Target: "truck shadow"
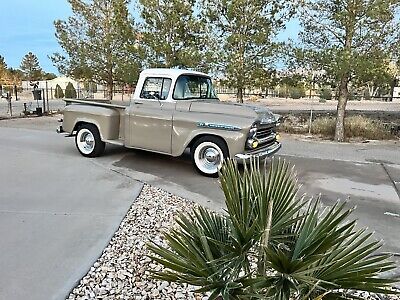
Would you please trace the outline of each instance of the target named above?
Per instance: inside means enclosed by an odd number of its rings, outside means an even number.
[[[189,151],[185,151],[183,155],[179,157],[175,157],[139,150],[126,149],[124,150],[120,149],[119,153],[124,153],[124,156],[119,160],[113,163],[114,166],[128,169],[134,171],[152,175],[156,177],[161,181],[168,182],[181,186],[186,190],[191,192],[196,193],[219,202],[223,201],[224,197],[219,185],[218,179],[205,177],[196,172],[196,171],[192,164]],[[112,153],[116,153],[117,149],[110,149]]]

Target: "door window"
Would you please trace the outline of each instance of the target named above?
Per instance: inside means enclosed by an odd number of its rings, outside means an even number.
[[[167,78],[156,78],[150,77],[145,80],[140,96],[140,98],[145,99],[166,100],[168,96],[172,81],[171,79]]]

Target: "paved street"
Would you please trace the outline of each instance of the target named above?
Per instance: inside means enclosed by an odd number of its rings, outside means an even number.
[[[99,255],[132,201],[138,188],[135,179],[164,189],[175,194],[219,210],[223,209],[223,197],[217,180],[199,176],[195,173],[187,154],[179,158],[175,158],[108,145],[104,156],[94,159],[83,158],[76,151],[73,139],[63,137],[55,133],[56,118],[40,118],[30,124],[28,119],[0,121],[0,152],[1,158],[0,181],[0,233],[3,239],[0,245],[0,299],[61,299]],[[394,142],[338,145],[330,142],[314,142],[286,137],[283,142],[284,146],[280,154],[296,166],[303,191],[312,197],[321,194],[324,204],[332,204],[338,199],[349,199],[349,206],[357,205],[356,215],[361,226],[367,226],[376,233],[376,237],[385,239],[385,251],[400,253],[400,201],[399,197],[400,169],[399,143]]]

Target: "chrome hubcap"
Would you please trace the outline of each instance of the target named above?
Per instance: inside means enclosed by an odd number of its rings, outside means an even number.
[[[221,165],[223,158],[223,154],[221,149],[215,144],[211,142],[205,142],[200,144],[195,151],[195,162],[198,168],[203,172],[207,174],[213,174],[217,173],[219,168]]]
[[[85,154],[89,154],[94,150],[95,144],[95,140],[93,135],[92,132],[87,129],[83,129],[78,132],[77,140],[77,144],[80,150]]]
[[[217,150],[213,148],[209,148],[204,151],[204,156],[205,160],[209,163],[214,163],[219,162],[220,158],[220,156]]]

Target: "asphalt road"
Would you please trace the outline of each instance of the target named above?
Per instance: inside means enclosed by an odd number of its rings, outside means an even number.
[[[223,196],[217,180],[199,176],[194,170],[187,154],[177,158],[109,145],[103,157],[92,159],[82,158],[75,148],[73,139],[60,136],[54,132],[56,118],[50,119],[40,118],[30,124],[28,120],[16,120],[0,121],[0,155],[1,159],[0,180],[0,232],[2,239],[0,246],[0,298],[11,299],[61,299],[65,293],[100,254],[132,200],[137,186],[135,180],[148,183],[217,210],[223,209]],[[400,201],[399,197],[400,171],[399,143],[338,144],[327,142],[313,142],[286,137],[283,142],[284,146],[279,155],[295,165],[302,188],[309,196],[321,195],[323,203],[329,205],[339,199],[348,199],[349,206],[358,206],[353,216],[359,219],[359,224],[375,231],[377,239],[385,239],[384,250],[400,254]]]

